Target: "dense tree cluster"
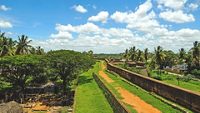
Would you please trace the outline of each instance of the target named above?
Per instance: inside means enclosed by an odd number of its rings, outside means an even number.
[[[165,50],[160,46],[156,47],[153,53],[147,51],[149,50],[146,48],[143,53],[142,51],[138,49],[136,51],[136,47],[134,46],[129,49],[126,49],[123,56],[126,60],[127,61],[133,61],[137,62],[139,61],[146,62],[147,66],[148,66],[152,69],[158,69],[160,70],[167,67],[171,67],[175,65],[179,65],[186,64],[187,66],[187,72],[185,73],[189,73],[194,75],[198,77],[200,77],[200,44],[197,40],[193,43],[193,47],[188,51],[187,51],[183,48],[180,49],[178,53],[176,53],[170,50]]]
[[[24,89],[28,86],[45,84],[49,81],[56,83],[56,82],[61,81],[61,85],[63,90],[63,93],[66,95],[71,89],[72,81],[77,79],[79,74],[84,71],[90,68],[95,62],[93,58],[93,53],[92,51],[86,52],[81,53],[79,52],[68,50],[64,50],[50,51],[46,53],[44,51],[41,47],[37,47],[35,48],[30,45],[31,40],[29,40],[27,36],[23,35],[21,37],[20,36],[18,41],[14,41],[10,38],[5,37],[5,33],[1,33],[0,38],[0,82],[2,81],[7,83],[9,84],[14,88],[19,90],[24,93]]]

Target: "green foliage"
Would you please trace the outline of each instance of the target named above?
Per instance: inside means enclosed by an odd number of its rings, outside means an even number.
[[[79,73],[89,69],[94,63],[94,61],[91,57],[90,55],[73,51],[67,50],[60,50],[56,51],[52,51],[48,52],[46,56],[48,60],[48,65],[50,69],[49,70],[51,74],[51,75],[56,76],[62,80],[63,92],[65,94],[68,92],[66,91],[70,91],[71,81],[77,78],[77,76]]]
[[[0,65],[1,73],[0,73],[3,80],[7,82],[12,84],[14,87],[18,87],[19,86],[23,91],[25,87],[25,86],[29,84],[30,84],[33,79],[33,78],[38,76],[43,75],[44,71],[42,59],[43,58],[42,56],[34,55],[18,55],[14,56],[7,56],[0,59]]]
[[[196,69],[195,69],[191,71],[191,74],[198,78],[200,78],[200,70]]]
[[[98,72],[100,69],[100,64],[98,61],[94,66],[93,68],[86,72],[82,73],[79,77],[79,83],[76,91],[75,100],[75,113],[102,113],[102,109],[103,111],[103,113],[113,113],[112,109],[104,96],[104,95],[100,88],[99,88],[97,84],[94,80],[92,76],[92,73],[98,73]]]

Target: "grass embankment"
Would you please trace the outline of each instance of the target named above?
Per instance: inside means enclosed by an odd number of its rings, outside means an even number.
[[[118,75],[113,73],[108,72],[110,71],[105,71],[105,72],[111,79],[115,81],[116,82],[110,83],[108,84],[104,79],[100,77],[101,79],[108,87],[120,100],[121,98],[121,96],[120,95],[114,87],[119,87],[119,86],[129,91],[143,100],[147,103],[152,105],[154,107],[160,110],[161,112],[166,113],[181,113],[181,111],[180,111],[176,109],[175,109],[169,105],[157,98],[152,95],[148,92],[137,86],[133,84],[131,84],[129,83]],[[126,107],[134,113],[136,111],[132,110],[131,110],[130,106],[128,107]],[[190,112],[192,111],[187,110]]]
[[[163,71],[162,72],[160,75],[157,70],[154,70],[152,71],[149,73],[151,78],[158,79],[156,80],[163,81],[165,83],[173,85],[186,89],[199,93],[200,93],[200,81],[198,80],[191,79],[193,78],[189,76],[180,76],[168,73],[169,72]],[[120,65],[116,65],[122,68],[124,68],[130,71],[140,74],[142,74],[141,71],[141,69],[137,69],[136,67],[125,67],[124,64],[118,64]]]
[[[200,81],[196,80],[194,80],[190,77],[189,76],[185,76],[181,77],[176,75],[170,74],[166,72],[159,74],[158,75],[157,71],[153,71],[151,72],[150,73],[151,77],[164,82],[170,84],[175,85],[182,88],[190,90],[195,92],[200,93]]]
[[[96,82],[94,80],[92,76],[93,71],[94,72],[97,73],[99,71],[100,67],[99,62],[97,62],[94,66],[94,68],[80,75],[79,80],[79,84],[76,90],[75,101],[75,113],[113,113],[113,111],[111,107],[108,102],[104,96],[103,92],[101,90],[98,86]]]

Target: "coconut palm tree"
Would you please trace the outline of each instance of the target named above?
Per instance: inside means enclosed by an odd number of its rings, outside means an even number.
[[[15,53],[16,55],[23,54],[27,54],[29,51],[29,47],[30,49],[31,45],[29,45],[32,40],[28,40],[28,37],[24,35],[20,36],[22,37],[18,37],[19,41],[18,40],[17,44],[16,48],[17,46]]]
[[[123,56],[125,59],[127,63],[129,56],[129,51],[130,50],[126,49],[124,54]]]
[[[181,48],[179,51],[179,57],[180,59],[184,59],[186,54],[185,50],[183,49],[185,48]]]
[[[136,47],[134,45],[129,51],[130,55],[130,58],[133,62],[135,60],[136,52]]]
[[[184,48],[181,48],[179,51],[179,59],[180,63],[183,63],[184,58],[185,60],[186,54],[186,50],[185,52]]]
[[[144,51],[144,56],[146,63],[148,59],[148,49],[147,47]]]
[[[44,49],[39,46],[37,47],[36,48],[36,53],[37,55],[41,55],[44,54]]]
[[[9,53],[9,49],[8,40],[6,37],[3,37],[1,40],[1,51],[0,55],[1,57],[7,55]]]
[[[189,53],[186,57],[187,70],[189,74],[191,72],[192,62],[192,55],[190,54]]]
[[[163,52],[163,50],[161,46],[158,46],[156,50],[155,48],[155,52],[154,55],[153,60],[155,60],[155,62],[159,67],[159,71],[163,68],[162,63],[164,59],[165,55]]]
[[[200,55],[200,49],[198,41],[195,41],[193,44],[192,53],[194,61],[197,67],[199,67],[200,63],[199,59]]]
[[[11,38],[7,38],[3,35],[0,35],[0,48],[1,46],[0,51],[0,55],[1,57],[7,55],[13,55],[14,54],[13,50],[14,52],[15,44],[15,40],[14,42]]]
[[[138,49],[137,52],[138,50],[137,54],[136,61],[142,61],[143,60],[142,55],[142,51]]]

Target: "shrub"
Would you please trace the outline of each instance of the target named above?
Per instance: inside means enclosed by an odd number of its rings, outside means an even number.
[[[162,80],[162,77],[160,76],[152,76],[152,78],[159,80],[163,81]]]
[[[196,69],[195,69],[191,71],[191,74],[198,78],[200,78],[200,70]]]

